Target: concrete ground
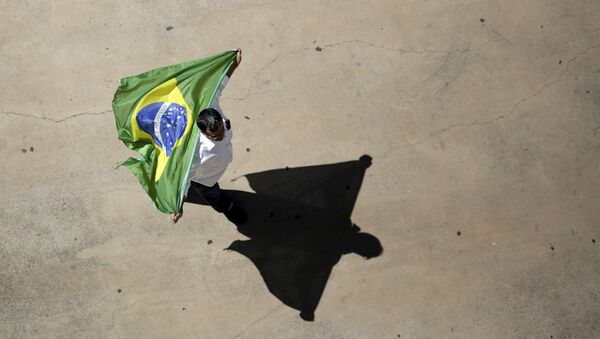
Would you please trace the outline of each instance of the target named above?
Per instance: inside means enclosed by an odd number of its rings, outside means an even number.
[[[0,337],[227,338],[600,338],[600,2],[593,0],[473,0],[283,1],[269,0],[80,2],[64,1],[5,1],[0,4],[0,171]],[[118,139],[110,104],[120,78],[158,67],[201,57],[236,47],[244,49],[244,59],[221,100],[234,128],[234,160],[220,184],[244,199],[270,230],[238,229],[206,206],[187,204],[183,218],[176,226],[154,208],[131,173],[115,165],[133,155]],[[366,261],[352,241],[360,233],[374,257]],[[281,212],[270,222],[265,213]],[[334,221],[346,229],[328,228]]]

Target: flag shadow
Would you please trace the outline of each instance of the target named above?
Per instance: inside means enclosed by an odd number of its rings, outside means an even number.
[[[248,221],[238,227],[238,231],[251,239],[234,241],[227,249],[237,252],[247,257],[255,264],[271,293],[288,306],[300,311],[300,317],[307,321],[313,321],[315,312],[333,267],[344,254],[355,253],[367,259],[379,256],[383,250],[378,238],[362,231],[350,219],[351,214],[367,168],[371,165],[371,156],[364,155],[358,160],[326,165],[279,169],[245,175],[251,187],[256,193],[228,190],[224,192],[248,212]]]

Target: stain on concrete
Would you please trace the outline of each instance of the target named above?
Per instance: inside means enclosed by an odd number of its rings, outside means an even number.
[[[24,149],[21,149],[22,154],[23,153],[27,153],[27,150],[23,148]]]

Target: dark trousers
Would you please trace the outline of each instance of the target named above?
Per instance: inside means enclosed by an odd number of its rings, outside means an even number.
[[[233,204],[230,198],[226,195],[223,192],[220,188],[218,183],[212,186],[206,186],[196,182],[191,181],[191,188],[202,196],[217,212],[222,213],[230,209]]]

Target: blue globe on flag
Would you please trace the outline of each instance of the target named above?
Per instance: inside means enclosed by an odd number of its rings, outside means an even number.
[[[170,102],[155,102],[144,107],[137,113],[136,118],[139,127],[145,132],[151,135],[157,147],[160,147],[166,154],[169,157],[176,143],[183,135],[188,123],[187,118],[186,109],[182,106],[176,103]]]

